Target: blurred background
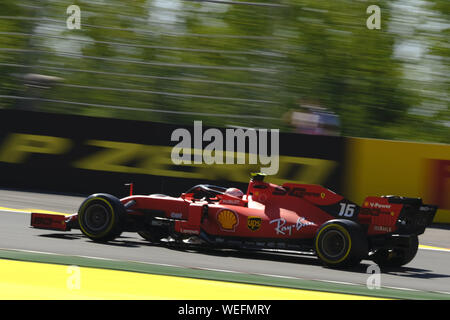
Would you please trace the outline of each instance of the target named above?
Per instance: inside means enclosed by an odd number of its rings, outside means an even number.
[[[0,18],[0,107],[126,119],[134,119],[177,124],[192,124],[194,120],[201,120],[208,126],[234,126],[276,128],[289,132],[449,143],[450,139],[449,83],[450,65],[450,2],[446,0],[380,0],[368,1],[346,0],[331,1],[303,0],[196,1],[190,0],[96,0],[92,1],[58,0],[2,0]],[[66,22],[70,15],[65,11],[73,3],[81,8],[81,30],[68,30]],[[370,15],[365,9],[373,3],[381,8],[381,29],[369,30],[365,24]]]

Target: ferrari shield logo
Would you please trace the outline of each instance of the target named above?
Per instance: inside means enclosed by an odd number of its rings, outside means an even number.
[[[248,217],[247,224],[248,228],[252,231],[256,231],[260,229],[262,223],[262,219],[258,217],[253,216],[249,216],[251,217]]]

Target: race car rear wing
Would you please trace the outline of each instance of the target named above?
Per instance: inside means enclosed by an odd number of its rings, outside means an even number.
[[[369,231],[374,234],[378,234],[388,232],[403,235],[419,235],[423,233],[428,226],[432,224],[435,215],[438,207],[434,205],[424,204],[421,198],[412,198],[388,195],[379,197],[367,197],[364,201],[359,214],[359,220],[369,225]]]
[[[394,196],[384,196],[388,201],[389,203],[396,204],[402,204],[403,206],[397,220],[398,232],[401,234],[414,234],[418,235],[423,234],[426,228],[431,225],[438,208],[438,206],[425,204],[423,203],[421,198],[413,198]]]
[[[31,213],[31,227],[42,229],[54,230],[61,231],[69,231],[73,228],[78,229],[78,225],[77,214],[69,215],[58,214],[40,213]]]

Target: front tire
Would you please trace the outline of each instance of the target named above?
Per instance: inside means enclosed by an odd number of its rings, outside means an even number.
[[[323,224],[319,229],[314,240],[314,248],[318,257],[326,266],[338,268],[349,267],[359,264],[361,260],[368,256],[368,243],[366,235],[360,225],[353,221],[349,220],[334,219]]]
[[[108,194],[95,194],[90,196],[82,203],[78,212],[78,222],[82,233],[94,241],[103,242],[113,240],[119,236],[122,232],[126,214],[125,209],[120,200],[113,196]]]

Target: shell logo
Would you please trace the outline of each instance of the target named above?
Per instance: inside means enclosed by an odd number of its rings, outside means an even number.
[[[230,231],[234,232],[237,225],[238,225],[239,219],[238,221],[238,216],[233,211],[229,210],[221,210],[217,215],[217,220],[220,226],[223,231]]]

